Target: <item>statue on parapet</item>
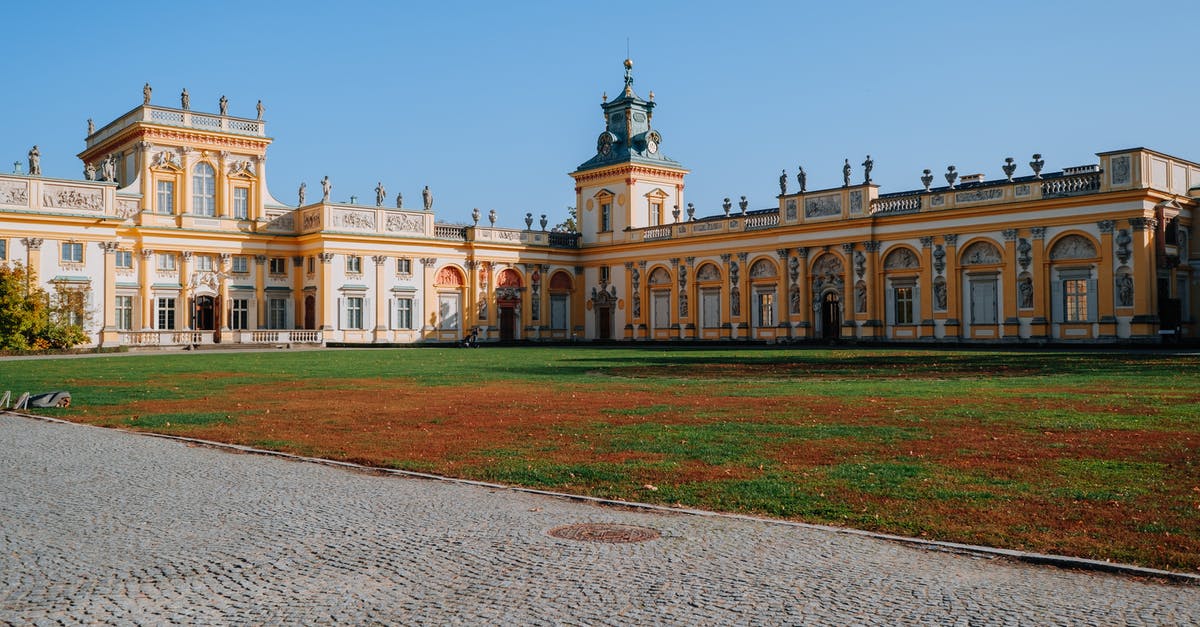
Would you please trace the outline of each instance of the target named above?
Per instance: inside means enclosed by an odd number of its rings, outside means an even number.
[[[396,209],[403,209],[403,196],[402,192],[398,192],[396,196]]]
[[[844,163],[843,169],[844,187],[848,187],[850,185],[851,171],[851,166],[849,163],[847,158]]]
[[[868,153],[865,160],[862,164],[864,171],[864,184],[872,184],[871,174],[873,167],[874,163],[869,154]]]
[[[798,170],[797,179],[799,187],[799,190],[801,193],[806,192],[807,175],[802,166],[798,166]]]
[[[143,105],[149,105],[151,101],[152,89],[151,85],[148,82],[144,84],[143,91]]]
[[[330,197],[331,187],[331,183],[329,179],[328,175],[325,175],[321,182],[323,193],[322,202],[328,202]]]
[[[225,95],[222,95],[219,101],[219,114],[222,116],[226,116],[227,114],[228,101]]]
[[[384,186],[380,180],[375,188],[376,196],[376,207],[382,207],[384,201],[386,197],[386,190]]]
[[[34,145],[28,153],[29,169],[29,175],[34,176],[41,176],[40,159],[40,152],[37,145]]]
[[[298,206],[303,206],[305,202],[306,192],[306,182],[301,182],[298,189]]]
[[[257,119],[262,121],[265,108],[260,98],[256,105]]]
[[[182,91],[180,96],[181,100],[181,108],[184,110],[190,110],[190,96],[187,89],[185,87]]]
[[[87,133],[89,137],[94,134],[95,130],[95,126],[93,118],[88,118],[87,123]]]
[[[96,180],[96,167],[91,163],[87,163],[85,167],[84,172],[85,180],[92,181]]]
[[[780,195],[787,195],[787,187],[788,177],[785,170],[781,170],[781,174],[779,178]]]
[[[433,198],[432,194],[428,185],[426,185],[423,190],[422,193],[423,202],[425,211],[429,211],[432,210],[433,202]]]

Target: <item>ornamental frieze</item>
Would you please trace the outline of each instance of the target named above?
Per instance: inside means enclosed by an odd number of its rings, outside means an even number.
[[[64,209],[95,211],[102,211],[104,207],[102,190],[84,187],[73,187],[48,184],[43,187],[43,206]]]
[[[375,230],[375,215],[373,211],[336,210],[333,213],[333,226],[338,227],[359,230]]]
[[[388,214],[385,224],[385,227],[388,232],[410,232],[420,234],[424,233],[425,227],[425,222],[422,216],[407,214]]]
[[[28,185],[26,182],[6,181],[0,181],[0,204],[13,205],[24,207],[29,206],[28,193]]]

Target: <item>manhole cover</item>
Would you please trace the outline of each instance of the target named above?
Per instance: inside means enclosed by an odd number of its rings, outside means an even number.
[[[548,534],[554,537],[578,541],[610,543],[625,543],[649,541],[660,538],[660,533],[653,529],[629,525],[597,523],[581,523],[562,526],[551,529]]]

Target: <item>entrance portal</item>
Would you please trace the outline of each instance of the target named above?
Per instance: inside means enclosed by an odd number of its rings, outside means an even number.
[[[612,338],[612,319],[610,306],[601,306],[596,308],[597,334],[597,338],[603,340],[607,340]]]
[[[510,341],[516,339],[517,310],[514,306],[508,305],[499,305],[499,323],[500,339],[503,341]]]
[[[313,330],[316,328],[315,315],[315,297],[312,295],[306,295],[304,302],[304,328],[308,330]]]
[[[207,331],[216,331],[215,301],[212,296],[197,296],[194,301],[194,307],[192,324],[192,328],[196,330]]]
[[[822,327],[822,338],[828,340],[835,340],[839,339],[841,322],[840,301],[839,295],[835,292],[829,292],[822,299],[821,317]]]

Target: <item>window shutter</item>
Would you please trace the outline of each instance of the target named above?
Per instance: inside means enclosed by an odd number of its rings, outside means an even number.
[[[894,325],[897,318],[896,314],[897,302],[896,288],[892,287],[887,288],[888,299],[885,308],[885,314],[886,324],[890,326]]]
[[[345,298],[337,298],[338,310],[338,321],[337,328],[342,330],[343,326],[343,321],[346,317],[345,308]]]
[[[920,283],[918,283],[913,286],[913,311],[912,316],[913,322],[918,324],[922,322],[921,293]]]
[[[1052,322],[1063,322],[1064,318],[1063,284],[1061,280],[1052,281]]]
[[[1098,315],[1098,301],[1097,281],[1091,278],[1087,283],[1088,320],[1092,322],[1097,322],[1099,318]]]
[[[363,301],[362,324],[362,329],[373,329],[373,320],[374,310],[372,306],[372,298],[364,298]]]
[[[396,313],[395,309],[397,306],[397,300],[390,297],[387,301],[388,320],[387,329],[395,329],[395,323]]]

